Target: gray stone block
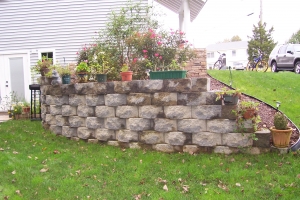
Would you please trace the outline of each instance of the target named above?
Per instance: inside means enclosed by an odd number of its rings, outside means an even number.
[[[192,86],[192,84],[191,79],[167,79],[163,81],[164,87],[164,91],[167,92],[178,92],[176,93],[190,91]]]
[[[54,134],[61,135],[62,133],[62,127],[61,126],[51,125],[50,124],[50,128],[49,128],[51,132],[56,133]]]
[[[126,120],[127,124],[126,128],[127,129],[134,131],[141,131],[150,130],[151,128],[151,123],[150,119],[136,118],[130,118]]]
[[[136,106],[118,106],[116,109],[116,117],[123,118],[137,118],[138,116],[138,107]]]
[[[79,127],[77,130],[77,134],[79,138],[84,139],[88,139],[92,136],[94,135],[94,131],[93,129],[89,129],[85,127]]]
[[[199,92],[203,92],[210,91],[210,79],[208,78],[191,78],[192,82],[192,91]]]
[[[168,106],[177,105],[177,93],[170,93],[162,92],[160,93],[154,93],[152,101],[152,105],[161,106]]]
[[[206,103],[206,92],[196,92],[198,93],[192,92],[194,93],[178,93],[177,97],[178,99],[178,105],[188,106],[192,106],[205,105]]]
[[[242,133],[244,134],[238,133],[224,133],[222,139],[222,145],[228,146],[231,147],[243,147],[252,146],[253,142],[252,138],[250,133]]]
[[[119,142],[123,142],[138,141],[138,132],[133,131],[129,130],[121,129],[123,130],[120,130],[116,131],[116,138]]]
[[[138,91],[142,93],[149,93],[162,92],[164,88],[163,85],[163,80],[142,80],[139,82],[139,86]]]
[[[216,146],[214,150],[214,153],[226,154],[227,155],[233,153],[233,152],[229,147],[223,146]]]
[[[184,145],[186,141],[186,135],[182,132],[168,132],[170,133],[165,133],[165,141],[167,144],[174,145]]]
[[[108,106],[117,106],[126,105],[127,101],[127,95],[125,94],[107,94],[107,96],[106,94],[104,98],[105,100],[105,105]]]
[[[222,135],[219,133],[204,132],[200,132],[198,133],[194,133],[192,136],[192,142],[193,144],[197,144],[199,146],[211,146],[222,145],[222,139],[221,141]]]
[[[153,144],[164,143],[164,134],[162,133],[150,130],[151,131],[143,131],[140,135],[140,142],[148,144]]]
[[[104,120],[103,118],[91,117],[87,117],[86,120],[86,127],[90,129],[95,129],[104,128]]]
[[[61,115],[62,113],[62,106],[52,105],[50,105],[50,114],[55,116],[56,115]]]
[[[110,94],[115,93],[114,88],[114,82],[106,82],[104,83],[95,83],[96,94]]]
[[[62,129],[62,135],[66,137],[77,137],[77,128],[72,128],[68,126],[63,126]]]
[[[206,120],[194,119],[182,119],[177,121],[177,127],[178,131],[181,131],[187,133],[195,133],[207,131],[206,122]]]
[[[62,116],[73,116],[77,115],[77,106],[63,105],[62,106]]]
[[[255,132],[255,135],[258,140],[254,140],[253,142],[253,146],[255,147],[270,148],[270,140],[271,134],[269,129],[267,129],[265,128]]]
[[[217,96],[215,92],[216,91],[209,91],[211,92],[207,92],[206,95],[206,104],[209,105],[222,105],[222,101],[220,100],[218,100],[216,101]]]
[[[221,117],[221,105],[203,105],[199,106],[193,106],[192,109],[192,118],[199,119],[217,119]]]
[[[145,105],[151,105],[151,94],[139,93],[131,93],[127,95],[127,104],[130,105],[144,106]]]
[[[48,125],[56,125],[56,121],[55,116],[54,116],[50,114],[46,114],[45,121]]]
[[[56,125],[59,126],[68,126],[69,124],[68,117],[65,117],[61,115],[56,115],[55,117],[56,121]]]
[[[184,145],[183,148],[183,152],[192,154],[200,152],[199,151],[199,147],[196,145]]]
[[[77,116],[71,116],[70,115],[69,120],[70,127],[85,127],[86,125],[86,118],[79,117]]]
[[[86,105],[86,97],[85,95],[81,95],[73,94],[75,95],[70,95],[69,98],[69,105],[72,106]],[[81,83],[78,85],[83,84],[85,83]]]
[[[74,84],[75,89],[75,93],[78,94],[84,94],[82,95],[91,94],[96,94],[96,90],[95,83],[93,82],[89,82],[87,83],[80,83]]]
[[[57,96],[54,98],[56,106],[57,105],[65,105],[69,104],[69,96],[68,95],[64,95],[62,96]]]
[[[177,125],[176,120],[160,118],[156,118],[155,120],[154,118],[154,130],[158,131],[159,132],[166,132],[177,131]]]
[[[95,138],[101,141],[115,140],[116,138],[115,132],[114,130],[104,129],[100,128],[102,129],[96,129],[94,135]]]
[[[192,111],[191,106],[182,106],[178,105],[180,106],[165,106],[164,108],[164,112],[166,116],[166,118],[173,119],[180,119],[191,118]]]
[[[126,126],[126,120],[124,119],[117,118],[111,117],[113,118],[106,118],[104,122],[105,122],[105,128],[115,130],[124,129]]]
[[[79,105],[77,108],[77,115],[80,117],[90,117],[94,116],[94,109],[96,108],[84,105]]]
[[[104,99],[104,95],[86,95],[86,105],[89,106],[98,106],[103,105],[105,104]]]
[[[217,133],[226,133],[235,132],[235,130],[237,130],[236,126],[236,122],[235,120],[221,119],[215,119],[211,120],[207,120],[207,131]]]
[[[46,96],[46,104],[49,105],[55,105],[55,96],[47,95]]]
[[[234,114],[233,110],[236,110],[237,106],[235,105],[223,105],[221,111],[221,118],[226,119],[230,119],[234,120],[236,119],[236,115]]]
[[[101,118],[108,118],[115,117],[115,109],[114,107],[104,106],[96,106],[95,111],[95,116]]]
[[[106,143],[110,146],[115,146],[116,147],[120,146],[118,141],[109,141]]]
[[[157,145],[153,145],[153,149],[154,149],[161,152],[170,153],[174,152],[174,147],[172,145],[166,144],[155,144]]]
[[[163,107],[161,106],[146,105],[144,106],[139,106],[139,117],[148,119],[161,118],[165,118],[165,113],[164,115]]]

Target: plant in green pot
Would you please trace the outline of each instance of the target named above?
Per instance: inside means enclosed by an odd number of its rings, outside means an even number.
[[[87,64],[87,61],[84,61],[80,62],[77,66],[75,70],[79,80],[79,83],[84,83],[88,82],[90,70],[90,68]]]
[[[111,67],[110,64],[109,60],[104,51],[102,51],[96,54],[96,52],[94,56],[94,57],[90,63],[91,67],[91,73],[95,75],[97,80],[97,82],[106,82],[107,80],[107,74],[109,74],[113,69],[114,71],[114,67]]]
[[[229,105],[236,105],[241,96],[241,91],[238,89],[229,89],[225,87],[224,87],[219,91],[215,92],[216,96],[217,94],[216,101],[221,100],[222,100],[222,104]]]
[[[58,65],[56,65],[56,69],[59,74],[62,78],[62,83],[65,84],[70,84],[71,80],[71,70],[69,66],[70,65],[65,66],[65,67]]]
[[[278,112],[275,113],[274,118],[274,127],[273,125],[270,129],[272,135],[273,143],[274,146],[280,148],[284,148],[289,146],[290,139],[292,132],[292,128],[290,127],[288,127],[288,121],[284,114],[278,111]]]

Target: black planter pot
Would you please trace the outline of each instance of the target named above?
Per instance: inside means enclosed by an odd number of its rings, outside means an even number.
[[[71,81],[70,75],[63,75],[62,78],[62,84],[70,84],[70,80]]]
[[[107,74],[96,74],[97,83],[98,82],[106,82],[107,80]]]

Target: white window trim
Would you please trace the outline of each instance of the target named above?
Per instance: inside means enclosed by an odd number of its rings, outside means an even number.
[[[38,49],[38,59],[40,60],[42,58],[41,55],[43,53],[49,52],[53,52],[53,63],[56,63],[56,53],[55,49]]]

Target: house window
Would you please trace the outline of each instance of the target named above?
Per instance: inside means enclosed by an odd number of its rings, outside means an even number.
[[[41,57],[44,57],[45,55],[45,57],[53,59],[53,52],[41,52]]]
[[[214,58],[214,52],[210,52],[208,53],[207,54],[207,58]]]
[[[236,50],[232,50],[232,55],[233,57],[236,56]]]

